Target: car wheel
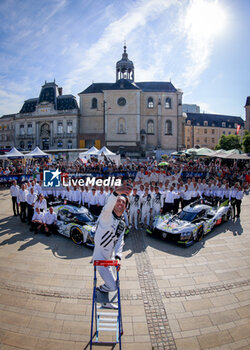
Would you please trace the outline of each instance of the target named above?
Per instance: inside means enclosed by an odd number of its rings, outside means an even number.
[[[226,222],[232,219],[232,212],[230,208],[227,213],[226,213],[224,217],[224,221]]]
[[[75,227],[71,229],[71,238],[74,243],[78,245],[83,243],[83,235],[81,231],[78,227]]]
[[[204,232],[203,227],[200,227],[197,233],[196,239],[194,240],[199,241],[201,241],[202,240],[204,236]]]

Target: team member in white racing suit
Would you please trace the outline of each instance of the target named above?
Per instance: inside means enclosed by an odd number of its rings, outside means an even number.
[[[133,194],[130,195],[129,200],[130,204],[129,215],[130,226],[131,225],[132,227],[133,223],[136,230],[138,229],[138,215],[140,211],[140,197],[137,193],[137,188],[133,188]]]
[[[154,218],[156,216],[160,215],[161,211],[162,213],[163,205],[163,195],[159,192],[159,188],[157,187],[155,187],[155,192],[152,196],[152,217]]]
[[[145,191],[143,196],[141,196],[140,200],[142,208],[141,217],[141,222],[143,226],[145,222],[145,217],[146,219],[146,224],[149,228],[150,219],[150,215],[152,211],[152,198],[150,194],[149,195],[148,191],[149,193],[148,188],[145,188]]]
[[[131,191],[131,187],[127,186],[121,186],[109,196],[109,198],[100,215],[95,235],[95,246],[93,254],[93,261],[98,260],[108,260],[117,259],[121,260],[124,241],[125,224],[122,219],[122,215],[127,205],[128,200],[127,197]],[[97,269],[105,283],[99,287],[99,291],[106,292],[117,290],[116,282],[112,267],[106,267],[98,266]]]

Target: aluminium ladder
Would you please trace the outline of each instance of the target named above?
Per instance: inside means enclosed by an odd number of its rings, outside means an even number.
[[[94,260],[94,274],[93,289],[92,312],[91,324],[90,345],[91,350],[93,345],[114,345],[119,343],[119,349],[121,350],[121,335],[123,334],[122,319],[121,311],[120,292],[120,288],[119,271],[120,265],[117,260]],[[117,278],[117,289],[113,292],[100,292],[96,286],[97,282],[96,267],[101,266],[108,267],[112,266],[116,268]],[[111,332],[115,333],[116,341],[109,342],[99,341],[100,332]],[[100,304],[104,303],[118,303],[118,309],[112,309],[102,308]],[[96,330],[94,334],[94,320]],[[95,340],[92,339],[95,337]]]

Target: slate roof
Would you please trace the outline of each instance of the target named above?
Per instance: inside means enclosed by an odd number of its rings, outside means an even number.
[[[247,97],[245,108],[246,106],[250,106],[250,96]]]
[[[73,95],[61,95],[63,96],[59,96],[56,98],[55,109],[58,110],[63,110],[78,109],[78,105],[76,99]],[[31,113],[35,112],[37,103],[38,103],[38,98],[33,98],[25,101],[20,111],[20,114],[27,113]]]
[[[177,90],[173,85],[171,82],[137,82],[136,84],[142,91],[147,92],[176,92]]]
[[[145,82],[133,83],[126,79],[121,79],[114,83],[94,83],[80,93],[80,94],[97,93],[101,93],[105,90],[137,90],[139,89],[145,92],[176,92],[177,90],[173,85],[172,83],[168,82]]]
[[[197,113],[187,113],[186,112],[187,116],[185,123],[187,124],[187,120],[191,120],[191,125],[198,126],[204,126],[204,121],[208,121],[208,126],[213,127],[211,126],[218,127],[222,127],[222,122],[225,122],[227,128],[232,128],[236,127],[234,125],[235,123],[240,124],[243,128],[244,126],[244,121],[241,117],[237,116],[222,115],[218,114]]]

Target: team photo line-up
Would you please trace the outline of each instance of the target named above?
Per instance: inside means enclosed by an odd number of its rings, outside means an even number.
[[[123,214],[127,228],[133,227],[137,230],[139,226],[149,228],[154,218],[159,215],[163,215],[169,213],[177,214],[180,209],[197,200],[202,199],[210,201],[212,205],[220,205],[227,200],[231,203],[233,210],[233,217],[240,217],[242,199],[247,186],[243,185],[238,182],[230,185],[227,179],[220,181],[219,177],[207,179],[195,178],[187,178],[184,183],[181,171],[176,171],[172,174],[162,172],[158,173],[145,172],[145,168],[141,168],[134,179],[130,178],[122,181],[122,185],[129,185],[131,188],[131,192],[128,197],[128,205],[126,210]],[[30,230],[36,233],[40,230],[49,235],[56,232],[57,217],[52,206],[60,203],[86,207],[95,217],[99,216],[109,197],[115,189],[115,187],[110,186],[96,186],[92,187],[86,186],[66,186],[46,188],[43,186],[43,182],[35,179],[31,181],[27,181],[19,187],[15,180],[10,188],[13,207],[13,213],[15,216],[19,215],[22,222],[26,222],[31,225]]]

